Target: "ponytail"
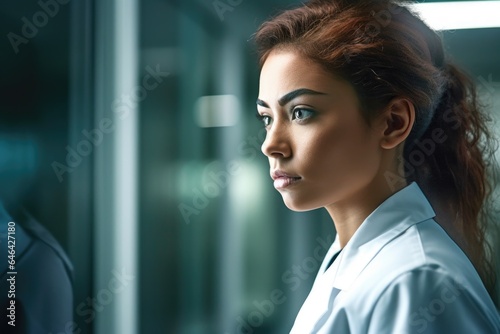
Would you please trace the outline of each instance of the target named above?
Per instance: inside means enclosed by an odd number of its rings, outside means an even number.
[[[425,163],[407,176],[408,181],[415,181],[420,184],[433,203],[444,213],[441,219],[438,214],[437,219],[465,252],[476,268],[489,292],[493,294],[495,282],[495,274],[489,258],[491,247],[485,238],[485,231],[492,209],[490,199],[493,184],[487,181],[495,176],[489,174],[496,147],[496,142],[487,125],[490,120],[484,112],[477,95],[476,86],[472,80],[453,64],[445,64],[444,69],[446,79],[442,96],[434,114],[431,123],[420,139],[417,140],[412,150],[406,150],[404,158],[408,159],[417,148],[428,149]],[[428,152],[432,146],[435,152]]]

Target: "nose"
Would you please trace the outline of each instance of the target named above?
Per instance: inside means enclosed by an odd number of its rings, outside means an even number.
[[[274,123],[268,131],[265,139],[261,147],[263,154],[270,158],[289,158],[291,155],[291,149],[288,130],[285,126],[279,125],[278,123]]]

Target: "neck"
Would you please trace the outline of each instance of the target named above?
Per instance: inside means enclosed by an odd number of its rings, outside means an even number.
[[[342,249],[346,245],[363,222],[379,205],[393,194],[406,186],[406,182],[399,182],[396,187],[390,187],[385,177],[374,178],[371,183],[342,200],[331,204],[325,207],[333,221],[339,238],[340,246]]]

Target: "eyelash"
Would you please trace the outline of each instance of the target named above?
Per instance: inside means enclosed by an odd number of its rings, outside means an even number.
[[[312,110],[305,108],[296,108],[291,111],[292,116],[292,120],[297,120],[297,123],[301,124],[302,123],[306,122],[308,119],[312,117],[315,112]],[[255,116],[256,116],[259,121],[263,123],[264,127],[266,127],[270,125],[270,123],[266,124],[266,119],[269,119],[269,123],[272,119],[269,115],[262,115],[257,112]],[[311,114],[307,117],[302,119],[299,119],[295,116],[297,111],[305,111]]]
[[[257,112],[255,115],[258,120],[265,126],[263,127],[267,127],[270,124],[266,124],[265,119],[268,118],[270,119],[270,116],[266,115],[262,115]]]

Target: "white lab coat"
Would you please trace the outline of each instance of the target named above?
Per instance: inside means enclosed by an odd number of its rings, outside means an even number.
[[[500,317],[478,274],[464,253],[434,220],[435,213],[419,186],[413,182],[386,200],[367,217],[329,268],[325,270],[332,256],[340,250],[338,236],[327,253],[310,293],[298,314],[291,332],[295,334],[316,333],[368,333],[372,334],[397,333],[446,333],[459,334],[500,333]]]

